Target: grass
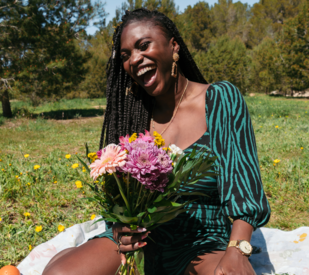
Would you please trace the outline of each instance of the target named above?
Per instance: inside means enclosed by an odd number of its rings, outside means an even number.
[[[103,118],[102,110],[94,107],[105,103],[104,99],[90,100],[63,100],[57,103],[42,105],[35,109],[22,102],[12,102],[16,118],[5,121],[0,115],[0,136],[0,219],[0,267],[7,264],[18,264],[29,252],[29,245],[33,247],[59,234],[58,225],[66,227],[89,220],[92,215],[96,213],[95,206],[82,199],[88,192],[87,188],[77,188],[75,181],[85,179],[86,175],[80,166],[74,169],[72,165],[77,162],[76,153],[80,156],[84,156],[84,143],[87,142],[92,152],[97,150]],[[255,131],[260,162],[263,184],[272,209],[272,216],[267,226],[288,230],[294,229],[301,226],[309,226],[309,134],[309,101],[269,97],[262,95],[257,95],[253,97],[245,96],[251,116]],[[62,112],[72,113],[76,110],[100,110],[94,116],[86,118],[78,116],[71,120],[62,119]],[[32,119],[28,119],[18,113],[17,108],[26,109],[32,115]],[[61,116],[56,119],[46,119],[52,111]],[[42,226],[42,231],[36,232],[37,226]],[[40,165],[38,169],[34,170],[34,165]],[[275,159],[281,160],[276,165]],[[24,214],[30,212],[30,217]],[[67,154],[72,156],[66,159]],[[25,154],[30,154],[26,159]]]

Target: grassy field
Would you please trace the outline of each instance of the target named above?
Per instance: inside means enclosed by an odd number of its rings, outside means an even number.
[[[56,235],[61,230],[74,224],[89,220],[91,216],[97,214],[94,206],[81,199],[89,193],[87,188],[76,185],[76,181],[85,179],[87,176],[81,167],[74,168],[73,164],[78,163],[76,155],[84,156],[84,142],[88,143],[91,151],[97,151],[103,117],[102,106],[106,104],[104,98],[95,100],[65,100],[51,104],[46,104],[35,109],[22,102],[12,102],[15,119],[5,120],[0,116],[0,181],[0,267],[7,264],[16,264],[22,260],[35,245],[46,241]],[[258,95],[251,97],[245,96],[249,108],[256,136],[262,176],[264,187],[272,209],[271,219],[267,226],[288,230],[303,226],[309,226],[309,123],[309,100],[290,99]]]

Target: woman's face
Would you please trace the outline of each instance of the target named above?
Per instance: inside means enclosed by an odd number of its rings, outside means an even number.
[[[174,40],[174,38],[168,39],[166,35],[159,26],[155,26],[150,22],[141,21],[143,22],[133,22],[124,28],[121,37],[121,48],[120,52],[125,71],[151,96],[157,96],[165,93],[172,87],[175,82],[175,78],[171,77],[171,73],[173,60],[173,53],[179,51],[179,45]]]

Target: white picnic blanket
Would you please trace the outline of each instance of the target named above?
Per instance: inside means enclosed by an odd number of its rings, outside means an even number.
[[[260,247],[262,251],[257,254],[253,254],[250,258],[250,260],[257,274],[257,275],[278,273],[277,274],[287,273],[291,275],[309,275],[309,227],[302,227],[288,232],[276,229],[264,228],[257,229],[253,234],[251,242],[252,246]],[[54,255],[63,250],[70,247],[76,247],[84,243],[90,238],[105,231],[105,221],[92,224],[98,217],[95,220],[86,222],[81,224],[77,224],[65,230],[52,239],[34,248],[30,253],[18,266],[22,275],[40,275],[49,261]]]

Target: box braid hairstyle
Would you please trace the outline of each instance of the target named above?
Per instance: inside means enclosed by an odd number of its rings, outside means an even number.
[[[153,104],[152,97],[149,95],[139,86],[136,94],[129,93],[126,96],[126,89],[132,86],[134,80],[125,72],[120,55],[120,42],[123,29],[131,23],[143,21],[150,21],[155,25],[160,26],[169,39],[174,38],[180,46],[179,56],[180,56],[178,63],[185,77],[192,81],[208,84],[207,83],[198,68],[174,23],[165,15],[155,10],[151,11],[145,8],[142,8],[131,11],[126,11],[122,17],[122,21],[116,28],[113,37],[113,43],[112,54],[107,64],[107,88],[106,90],[107,104],[100,140],[100,150],[104,144],[119,143],[119,137],[127,134],[140,133],[150,128],[150,122]]]

